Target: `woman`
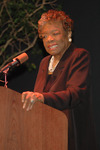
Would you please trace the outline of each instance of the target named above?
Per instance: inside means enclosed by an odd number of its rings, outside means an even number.
[[[23,92],[22,95],[23,108],[27,110],[32,109],[33,104],[37,101],[39,101],[62,111],[65,113],[68,119],[68,124],[69,128],[68,135],[68,144],[69,150],[96,150],[94,134],[94,129],[92,115],[91,107],[90,90],[90,57],[88,51],[84,49],[80,48],[76,48],[72,43],[72,36],[73,22],[63,11],[49,10],[48,12],[43,14],[38,22],[38,30],[39,36],[43,41],[44,46],[46,50],[50,55],[44,58],[41,62],[34,89],[34,92]]]

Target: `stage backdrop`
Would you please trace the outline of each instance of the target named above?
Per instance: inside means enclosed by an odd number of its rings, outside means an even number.
[[[100,79],[99,81],[100,75],[100,47],[99,49],[100,40],[99,35],[100,37],[100,0],[96,0],[92,1],[86,0],[83,1],[79,0],[74,0],[66,1],[68,0],[64,0],[62,1],[63,5],[63,9],[74,21],[74,42],[77,47],[82,47],[86,49],[90,52],[91,57],[92,73],[93,94],[93,107],[95,120],[96,128],[96,132],[99,149],[100,149],[100,95]],[[36,56],[32,57],[29,52],[29,57],[31,61],[34,61],[37,65],[37,69],[32,71],[33,72],[28,72],[25,66],[23,65],[15,69],[11,72],[9,73],[8,82],[8,87],[16,91],[21,92],[28,90],[33,90],[39,64],[44,55]],[[59,4],[60,2],[60,0],[59,0]]]

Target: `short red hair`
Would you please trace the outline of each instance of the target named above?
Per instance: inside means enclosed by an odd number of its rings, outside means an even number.
[[[67,15],[66,15],[64,11],[50,10],[47,12],[42,14],[40,20],[38,22],[38,33],[40,33],[44,24],[45,24],[49,21],[61,21],[64,29],[67,31],[68,30],[73,30],[73,20]]]

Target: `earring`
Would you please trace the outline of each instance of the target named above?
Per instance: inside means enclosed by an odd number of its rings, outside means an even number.
[[[70,42],[72,42],[72,38],[70,36],[69,41]]]

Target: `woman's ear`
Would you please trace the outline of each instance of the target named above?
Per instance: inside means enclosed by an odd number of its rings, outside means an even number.
[[[72,31],[70,31],[72,30],[68,31],[68,41],[71,42],[72,42],[72,37],[71,39],[72,35]]]
[[[68,38],[71,38],[72,36],[72,31],[70,29],[68,32]]]

